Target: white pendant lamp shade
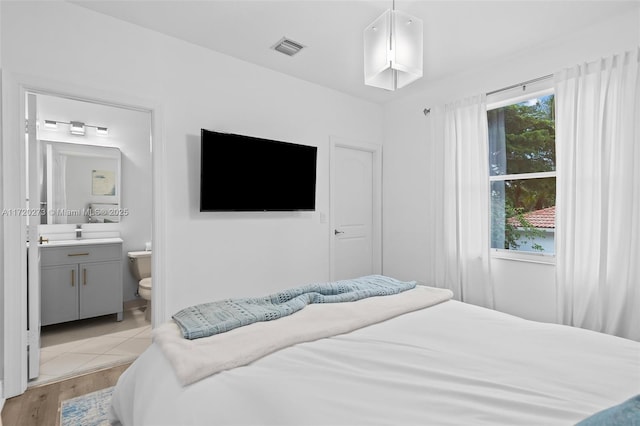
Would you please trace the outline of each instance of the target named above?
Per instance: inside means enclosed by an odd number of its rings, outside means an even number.
[[[365,84],[372,86],[389,90],[394,90],[405,86],[422,77],[423,59],[423,24],[421,20],[398,10],[387,10],[364,30],[364,64]]]

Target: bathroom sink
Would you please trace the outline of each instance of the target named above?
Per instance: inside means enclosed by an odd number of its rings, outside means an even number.
[[[49,247],[72,246],[81,245],[98,244],[121,243],[124,241],[121,238],[114,237],[110,238],[88,238],[82,239],[60,240],[56,240],[37,244],[41,247]]]

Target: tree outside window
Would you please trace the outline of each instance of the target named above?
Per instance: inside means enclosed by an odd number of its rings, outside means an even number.
[[[491,232],[492,248],[514,250],[543,252],[553,254],[553,242],[555,231],[555,206],[556,188],[555,165],[555,113],[554,94],[549,94],[488,111],[489,139],[489,158],[491,189]]]

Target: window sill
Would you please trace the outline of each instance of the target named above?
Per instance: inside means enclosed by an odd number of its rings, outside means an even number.
[[[535,263],[553,265],[556,263],[554,254],[537,253],[502,249],[491,249],[491,256],[492,258],[508,260]]]

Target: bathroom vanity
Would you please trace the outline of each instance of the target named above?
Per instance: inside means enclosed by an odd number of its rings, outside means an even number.
[[[123,311],[122,276],[122,240],[117,238],[54,241],[40,245],[41,287],[41,326],[116,313],[118,322],[122,320]]]

